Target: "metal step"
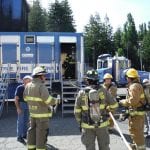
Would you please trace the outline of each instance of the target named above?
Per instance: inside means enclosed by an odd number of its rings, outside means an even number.
[[[8,64],[8,69],[6,70],[4,70],[2,65],[1,64],[2,69],[1,67],[0,77],[1,75],[0,82],[0,116],[1,118],[3,112],[5,101],[6,96],[7,98],[7,91],[6,93],[10,79],[10,73],[11,75],[10,68],[10,64]]]
[[[63,98],[63,102],[74,101],[75,101],[75,98]]]
[[[77,92],[63,92],[63,95],[68,94],[72,95],[73,94],[77,94]]]
[[[71,104],[64,104],[64,107],[74,107],[75,104],[73,103]]]
[[[76,86],[77,82],[78,81],[72,80],[74,81],[64,81],[62,87],[62,117],[64,113],[65,114],[73,114],[74,112],[74,110],[75,100],[79,90],[78,86]]]
[[[72,113],[73,115],[74,111],[75,110],[64,110],[63,113],[65,114],[69,113],[68,114]]]
[[[62,99],[67,100],[73,100],[74,99],[75,101],[76,97],[77,96],[69,95],[64,95],[63,94]]]
[[[63,86],[63,89],[74,89],[78,90],[78,88],[77,87],[69,86]]]

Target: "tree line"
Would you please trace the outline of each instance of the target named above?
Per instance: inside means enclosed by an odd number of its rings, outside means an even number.
[[[137,31],[134,20],[131,13],[127,13],[127,19],[122,28],[118,28],[114,33],[113,28],[109,21],[109,17],[106,15],[104,19],[102,20],[99,13],[95,14],[90,16],[88,24],[85,25],[83,33],[84,37],[85,61],[89,66],[96,68],[96,60],[100,54],[108,53],[112,55],[113,57],[116,53],[120,56],[124,56],[131,60],[132,67],[134,67],[137,69],[147,70],[150,71],[150,21],[148,24],[144,23],[140,24]],[[63,0],[60,2],[57,0],[53,3],[49,4],[48,10],[43,9],[40,4],[39,0],[33,1],[33,5],[30,9],[29,18],[29,31],[36,31],[36,32],[40,31],[61,32],[76,32],[76,27],[71,8],[67,0]]]
[[[29,31],[34,31],[38,32],[42,31],[57,32],[74,32],[76,31],[73,17],[72,12],[72,11],[67,0],[64,0],[60,2],[57,0],[55,0],[55,3],[50,3],[47,11],[41,7],[39,0],[35,0],[37,1],[33,1],[33,5],[30,9],[29,18]]]

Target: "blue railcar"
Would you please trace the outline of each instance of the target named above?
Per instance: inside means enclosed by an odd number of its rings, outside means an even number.
[[[31,74],[34,67],[38,65],[45,66],[48,73],[47,76],[47,80],[61,83],[62,80],[74,80],[79,81],[83,78],[84,70],[84,54],[83,41],[83,37],[82,33],[54,32],[0,32],[0,61],[1,69],[4,71],[9,69],[9,77],[12,83],[18,82],[22,79],[24,75]],[[68,61],[68,57],[72,59]],[[9,86],[12,87],[12,85]],[[13,94],[8,94],[11,95]]]

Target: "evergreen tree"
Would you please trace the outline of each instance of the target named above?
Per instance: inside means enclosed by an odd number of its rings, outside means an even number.
[[[150,32],[149,30],[146,36],[145,34],[141,47],[141,53],[142,57],[141,55],[142,59],[143,61],[144,59],[144,64],[143,62],[144,66],[144,69],[150,71]]]
[[[112,36],[112,28],[109,23],[109,19],[107,18],[105,18],[105,22],[102,22],[98,13],[94,15],[96,16],[91,15],[89,22],[90,23],[85,26],[84,38],[85,40],[85,61],[89,64],[96,68],[96,61],[98,57],[100,54],[109,53],[114,53],[113,49]]]
[[[74,23],[74,21],[71,8],[70,7],[67,0],[62,0],[64,1],[60,2],[57,0],[53,4],[49,5],[48,18],[47,27],[48,31],[57,32],[74,32],[76,31]]]
[[[147,33],[147,30],[146,23],[142,23],[144,24],[140,24],[139,27],[138,38],[139,36],[139,41],[142,41],[144,37]]]
[[[144,70],[146,70],[150,71],[150,60],[149,62],[150,58],[150,27],[149,29],[150,22],[148,22],[148,31],[147,29],[145,34],[143,34],[143,39],[141,39],[141,45],[139,50],[141,58],[142,64],[144,66],[142,66]]]
[[[148,23],[148,29],[150,32],[150,20]]]
[[[114,47],[117,52],[119,56],[124,56],[123,48],[122,43],[122,33],[121,28],[118,28],[116,32],[115,31],[113,39],[114,43]]]
[[[123,33],[122,40],[124,51],[126,57],[131,60],[132,67],[139,68],[139,64],[138,49],[139,48],[138,45],[138,37],[135,25],[134,20],[130,12],[127,16],[127,20],[125,24],[124,25],[124,29]]]
[[[36,31],[37,32],[42,31],[46,31],[46,18],[47,14],[45,10],[43,10],[40,4],[39,0],[35,0],[37,1],[33,1],[33,5],[30,10],[29,17],[29,31],[34,31],[32,32]]]
[[[106,15],[104,19],[104,24],[103,22],[104,29],[104,33],[103,33],[105,36],[103,40],[105,41],[104,44],[105,48],[106,47],[105,51],[107,51],[107,53],[114,55],[115,53],[114,45],[113,40],[113,32],[112,34],[113,29],[109,22],[109,19],[107,15]]]

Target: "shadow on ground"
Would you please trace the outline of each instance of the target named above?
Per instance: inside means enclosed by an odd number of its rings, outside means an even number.
[[[76,135],[80,135],[80,132],[77,124],[73,114],[71,115],[65,115],[63,118],[61,113],[60,109],[53,117],[50,121],[49,126],[50,130],[49,131],[49,136],[59,136]],[[6,110],[4,112],[2,118],[0,118],[0,137],[4,137],[2,138],[9,137],[16,137],[16,123],[17,117],[16,110],[14,106],[9,106],[8,109],[8,114]],[[127,131],[124,135],[126,139],[130,144],[131,142],[131,138]],[[127,122],[123,122],[118,125],[123,129],[123,133],[124,131],[124,130],[127,126]],[[150,148],[150,139],[145,139],[146,145],[146,146]],[[48,150],[59,150],[51,145],[48,145]],[[117,135],[115,136],[120,136],[120,135],[116,129],[112,134]]]
[[[126,133],[123,134],[128,143],[132,143],[132,140],[129,134],[124,134]],[[145,138],[145,141],[146,147],[150,148],[150,138]],[[113,132],[111,134],[118,136],[121,138],[121,137],[118,131],[117,130],[113,130]]]
[[[73,135],[78,135],[80,134],[77,123],[75,119],[73,114],[71,115],[67,115],[63,117],[62,117],[60,109],[56,114],[54,114],[52,119],[50,119],[49,128],[49,135],[52,136],[56,136]],[[5,110],[4,109],[3,115],[0,119],[0,137],[16,137],[16,125],[17,115],[16,110],[14,106],[9,106],[8,108],[8,112]]]
[[[47,144],[46,147],[47,150],[59,150],[59,149],[49,144]]]

